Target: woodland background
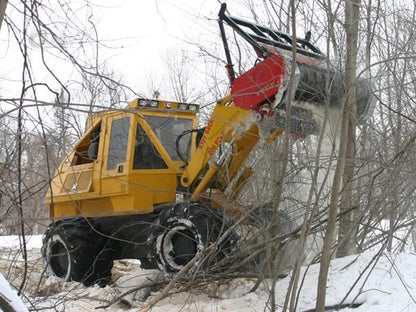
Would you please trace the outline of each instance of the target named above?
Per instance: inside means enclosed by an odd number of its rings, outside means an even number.
[[[331,258],[362,252],[376,246],[390,252],[414,252],[416,244],[415,217],[415,170],[416,110],[415,97],[416,7],[414,1],[372,0],[362,1],[298,0],[240,0],[228,4],[231,15],[247,19],[303,38],[307,30],[312,32],[312,40],[327,56],[331,66],[371,81],[378,101],[371,118],[361,125],[352,117],[354,98],[346,98],[344,115],[321,110],[322,122],[327,124],[319,135],[297,140],[285,135],[271,145],[261,144],[255,151],[256,173],[247,186],[240,201],[253,205],[271,203],[285,211],[298,226],[292,237],[298,239],[294,260],[305,254],[308,263],[322,261],[324,268]],[[100,35],[98,24],[103,13],[101,4],[88,1],[1,0],[0,91],[0,235],[42,234],[49,222],[48,211],[44,198],[50,179],[59,163],[83,132],[87,116],[93,112],[113,108],[122,108],[135,97],[151,98],[158,92],[165,99],[202,104],[200,120],[204,125],[216,100],[227,94],[229,86],[224,67],[225,62],[216,19],[216,11],[198,9],[178,1],[176,6],[187,20],[202,28],[198,36],[189,28],[178,37],[182,45],[172,48],[163,55],[157,74],[136,70],[133,79],[114,67],[107,53],[124,49],[118,38],[109,39]],[[241,73],[253,66],[255,57],[251,49],[231,34],[233,56],[236,60],[235,69]],[[154,1],[161,18],[154,23],[162,23],[167,13],[162,11],[164,1]],[[127,43],[135,42],[138,59],[142,48],[151,49],[140,45],[140,38],[128,38]],[[220,8],[220,2],[210,1],[211,6]],[[355,82],[346,78],[347,88]],[[398,231],[405,234],[394,240]],[[123,8],[122,2],[112,6]],[[137,4],[139,20],[141,4]],[[20,254],[26,256],[23,245]]]

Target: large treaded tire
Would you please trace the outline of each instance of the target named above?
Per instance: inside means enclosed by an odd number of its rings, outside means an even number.
[[[211,208],[200,203],[180,203],[162,211],[159,216],[148,242],[151,253],[150,258],[153,258],[162,272],[175,273],[179,271],[194,258],[197,254],[217,240],[229,227],[221,213]],[[236,243],[237,238],[235,233],[231,233],[212,253],[208,253],[194,264],[192,270],[199,268],[207,268],[215,265],[231,252]]]
[[[105,286],[111,281],[111,270],[113,263],[113,251],[110,247],[106,238],[98,234],[92,227],[92,223],[88,222],[84,219],[72,219],[57,222],[49,226],[43,238],[42,256],[49,272],[53,275],[65,281],[74,281],[81,282],[87,286],[94,284]]]

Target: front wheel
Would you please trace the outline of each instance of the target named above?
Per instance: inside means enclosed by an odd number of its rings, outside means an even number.
[[[206,268],[215,264],[229,253],[234,243],[232,240],[233,235],[230,235],[219,244],[210,252],[205,255],[201,255],[200,259],[194,260],[195,256],[217,240],[229,227],[221,214],[211,208],[198,203],[182,203],[166,209],[159,216],[157,224],[154,229],[150,242],[153,255],[152,256],[156,261],[160,270],[167,272],[174,273],[179,271],[192,260],[196,262],[192,265],[193,269],[200,267]]]

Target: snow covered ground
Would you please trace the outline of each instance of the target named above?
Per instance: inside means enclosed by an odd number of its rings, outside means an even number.
[[[416,311],[416,254],[394,254],[382,253],[379,257],[374,253],[367,252],[359,255],[332,260],[327,292],[327,306],[355,303],[360,306],[353,308],[334,309],[330,311],[359,311],[372,312]],[[116,263],[113,271],[114,283],[104,288],[94,287],[87,288],[75,282],[61,284],[55,279],[42,277],[43,272],[40,254],[41,236],[33,236],[28,239],[29,258],[28,278],[24,292],[23,301],[30,310],[55,311],[87,311],[107,305],[121,294],[145,280],[161,278],[156,271],[142,271],[136,261],[121,261]],[[267,311],[270,294],[270,280],[265,280],[255,291],[251,291],[257,280],[241,278],[217,284],[213,284],[170,295],[156,304],[151,311],[158,312],[175,311],[233,311],[248,312]],[[19,245],[18,237],[6,236],[0,238],[0,271],[15,287],[21,284],[23,261],[18,253]],[[303,280],[297,304],[296,311],[310,311],[315,307],[317,279],[319,272],[319,265],[313,265],[308,268],[303,268],[301,278]],[[133,298],[145,297],[146,288],[139,293],[130,293],[122,300],[98,311],[139,311],[160,294],[161,290],[153,291],[146,301],[133,300]],[[290,276],[276,282],[276,300],[279,306],[283,304]],[[4,290],[4,284],[0,284],[0,291]]]

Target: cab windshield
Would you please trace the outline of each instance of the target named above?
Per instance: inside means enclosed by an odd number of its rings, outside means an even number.
[[[193,123],[192,119],[164,117],[156,116],[144,116],[145,119],[162,144],[172,160],[177,160],[189,159],[190,150],[191,142],[191,135],[187,135],[182,137],[179,141],[179,146],[178,147],[180,155],[178,155],[176,145],[176,141],[177,137],[185,131],[193,129],[192,128]]]

